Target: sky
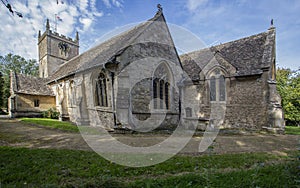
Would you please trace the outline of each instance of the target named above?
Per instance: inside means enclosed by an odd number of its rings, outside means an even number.
[[[180,27],[198,37],[207,47],[249,36],[267,31],[270,26],[271,19],[273,19],[276,30],[276,36],[277,66],[285,68],[290,68],[294,70],[300,68],[300,0],[243,0],[72,0],[49,0],[1,0],[0,9],[0,19],[1,24],[0,31],[0,55],[4,56],[9,53],[11,53],[25,57],[27,59],[38,59],[37,39],[39,29],[43,33],[45,29],[46,18],[50,20],[51,29],[55,31],[55,14],[62,20],[57,20],[57,32],[75,39],[76,30],[79,32],[80,44],[80,54],[97,44],[101,41],[113,31],[117,31],[147,20],[153,17],[157,10],[157,3],[161,4],[163,8],[163,12],[168,24]],[[8,3],[11,5],[13,10],[22,13],[23,18],[19,18],[16,14],[12,15],[4,5]],[[175,45],[186,42],[184,40],[175,40]],[[197,46],[194,46],[188,51],[197,50]]]

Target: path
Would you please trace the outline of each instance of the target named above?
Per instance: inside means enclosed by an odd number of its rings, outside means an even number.
[[[83,139],[80,134],[74,133],[38,126],[23,123],[15,119],[0,119],[0,145],[5,146],[13,146],[33,148],[53,148],[66,149],[87,150],[91,150],[90,148]],[[211,147],[213,152],[218,154],[227,153],[254,152],[270,152],[284,155],[286,151],[297,150],[299,146],[299,136],[295,135],[281,135],[259,134],[253,135],[229,135],[231,136],[218,135],[215,141]],[[152,145],[153,142],[157,143],[167,138],[168,135],[125,135],[119,134],[113,136],[124,143],[129,143],[134,146],[145,146]],[[202,137],[195,136],[183,150],[182,152],[195,155],[199,154],[198,152],[198,147]]]

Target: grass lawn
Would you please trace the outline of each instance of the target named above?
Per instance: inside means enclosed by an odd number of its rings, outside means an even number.
[[[295,187],[300,186],[299,161],[297,158],[298,152],[290,152],[288,156],[279,156],[263,153],[237,154],[214,155],[192,156],[176,156],[168,160],[163,163],[148,167],[134,168],[121,166],[108,161],[93,152],[86,151],[43,149],[33,149],[6,147],[0,147],[0,187],[68,187],[177,187],[273,187]]]
[[[40,118],[21,118],[20,120],[23,122],[44,126],[55,128],[57,129],[70,131],[75,132],[79,132],[77,126],[69,122],[63,121],[59,121],[54,119]]]
[[[286,126],[285,129],[285,133],[287,134],[300,135],[300,127],[296,126]]]
[[[55,119],[39,118],[20,118],[21,121],[24,122],[33,124],[55,128],[62,130],[66,130],[75,132],[79,132],[78,127],[73,124],[69,122],[54,120]],[[300,127],[294,126],[286,126],[285,129],[285,133],[288,134],[300,135]]]

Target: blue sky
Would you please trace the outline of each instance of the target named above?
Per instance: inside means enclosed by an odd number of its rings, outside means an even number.
[[[80,37],[80,52],[84,52],[98,41],[97,40],[110,31],[115,30],[125,25],[132,24],[147,20],[153,16],[157,10],[156,6],[159,2],[163,7],[163,11],[168,23],[175,24],[188,30],[200,38],[208,46],[223,43],[266,31],[270,26],[270,21],[273,17],[276,29],[277,37],[277,66],[295,69],[300,68],[300,60],[299,56],[300,50],[300,0],[288,1],[276,0],[197,0],[84,0],[77,1],[59,0],[58,5],[56,0],[32,0],[28,1],[24,0],[2,0],[6,3],[10,3],[14,10],[22,13],[24,17],[20,18],[11,15],[4,5],[1,2],[0,9],[1,24],[0,31],[0,55],[5,55],[8,53],[14,53],[29,58],[37,59],[37,38],[38,30],[45,31],[45,20],[49,17],[51,26],[54,28],[54,22],[55,14],[58,14],[62,21],[58,21],[57,32],[75,38],[75,31],[79,31]]]

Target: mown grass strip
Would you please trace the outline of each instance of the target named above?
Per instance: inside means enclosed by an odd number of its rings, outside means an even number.
[[[287,182],[287,185],[295,185],[295,177],[299,177],[295,169],[288,166],[295,166],[296,158],[294,153],[292,157],[283,157],[262,153],[240,154],[209,155],[199,156],[177,156],[168,160],[163,163],[148,167],[136,168],[125,167],[110,162],[101,157],[97,153],[86,151],[46,149],[35,149],[4,147],[0,147],[0,184],[3,185],[21,187],[25,185],[31,187],[110,187],[166,187],[164,186],[175,187],[177,184],[183,187],[201,185],[210,185],[214,187],[220,187],[224,182],[224,185],[248,185],[256,179],[258,183],[253,185],[277,185],[278,182]],[[282,162],[269,165],[264,165],[272,161],[278,161]],[[267,178],[276,180],[271,180],[265,184],[261,183]]]
[[[37,125],[49,127],[62,130],[70,131],[75,132],[79,132],[77,126],[69,122],[54,120],[56,119],[39,118],[21,118],[20,120],[23,122]]]
[[[237,171],[232,171],[220,173],[216,173],[213,171],[209,171],[203,174],[192,173],[179,176],[172,176],[164,178],[138,180],[138,181],[129,183],[129,187],[164,187],[168,188],[179,187],[226,187],[230,188],[235,187],[295,187],[299,186],[299,170],[297,166],[297,162],[293,161],[294,162],[287,162],[283,164],[277,164],[270,166],[258,166],[253,169],[241,169]]]
[[[296,126],[286,126],[285,129],[285,133],[287,134],[300,135],[300,127]]]

